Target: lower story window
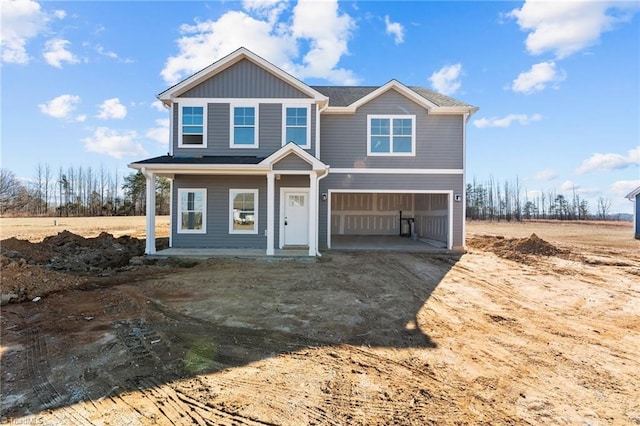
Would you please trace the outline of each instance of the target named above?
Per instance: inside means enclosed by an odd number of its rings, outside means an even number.
[[[230,189],[229,233],[232,234],[258,234],[258,211],[257,207],[258,199],[258,189]]]
[[[183,188],[178,188],[178,233],[206,233],[206,189],[202,188],[195,189]]]

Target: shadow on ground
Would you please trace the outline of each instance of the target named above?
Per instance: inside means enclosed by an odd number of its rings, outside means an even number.
[[[433,348],[437,345],[420,327],[417,315],[442,279],[458,260],[459,256],[378,252],[331,254],[314,263],[294,261],[267,262],[226,259],[210,260],[193,267],[136,282],[94,286],[53,294],[37,303],[30,302],[6,306],[2,314],[3,338],[2,366],[2,417],[12,418],[41,413],[46,410],[65,409],[79,402],[90,401],[98,409],[100,401],[172,381],[244,366],[254,362],[310,348],[350,345],[356,347]],[[90,415],[73,413],[68,419],[90,425]]]

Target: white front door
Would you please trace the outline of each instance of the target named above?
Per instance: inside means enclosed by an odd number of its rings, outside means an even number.
[[[288,190],[283,192],[283,208],[281,211],[281,224],[283,228],[283,245],[288,246],[307,246],[309,243],[309,213],[308,192],[303,192],[299,190]]]

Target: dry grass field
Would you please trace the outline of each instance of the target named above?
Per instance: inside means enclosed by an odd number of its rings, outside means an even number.
[[[469,251],[461,257],[400,252],[352,253],[328,252],[317,262],[214,259],[192,264],[155,263],[75,274],[47,269],[33,260],[61,247],[71,251],[86,244],[83,239],[62,235],[53,247],[12,241],[10,258],[3,257],[3,294],[9,282],[35,285],[45,281],[80,279],[64,288],[44,294],[38,302],[11,303],[3,307],[0,319],[2,325],[0,418],[20,424],[263,425],[587,424],[592,425],[640,424],[640,241],[633,240],[630,224],[529,222],[525,223],[467,223]],[[17,235],[37,241],[66,227],[90,237],[104,231],[144,233],[144,218],[130,218],[107,226],[106,219],[84,219],[56,227],[42,221],[46,228],[2,218],[2,239]],[[125,243],[104,238],[90,242],[119,250]],[[20,255],[19,250],[34,252],[30,261]]]
[[[145,216],[106,216],[104,217],[54,217],[0,218],[0,239],[5,239],[11,237],[37,242],[48,236],[54,235],[61,231],[66,230],[85,237],[96,237],[102,232],[107,232],[117,237],[127,235],[138,238],[145,238]],[[156,237],[167,237],[169,230],[169,216],[156,216]]]

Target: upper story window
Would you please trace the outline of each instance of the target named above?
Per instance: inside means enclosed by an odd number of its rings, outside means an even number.
[[[283,134],[284,136],[283,145],[289,142],[293,142],[303,148],[310,148],[310,142],[309,107],[285,107],[283,121],[284,125]]]
[[[258,135],[256,122],[257,120],[257,108],[254,106],[231,106],[231,134],[230,147],[235,148],[258,148]]]
[[[369,115],[368,118],[367,154],[371,156],[415,156],[415,115]]]
[[[202,106],[180,105],[179,110],[180,114],[180,124],[179,147],[206,147],[206,127],[205,123],[206,107]]]

